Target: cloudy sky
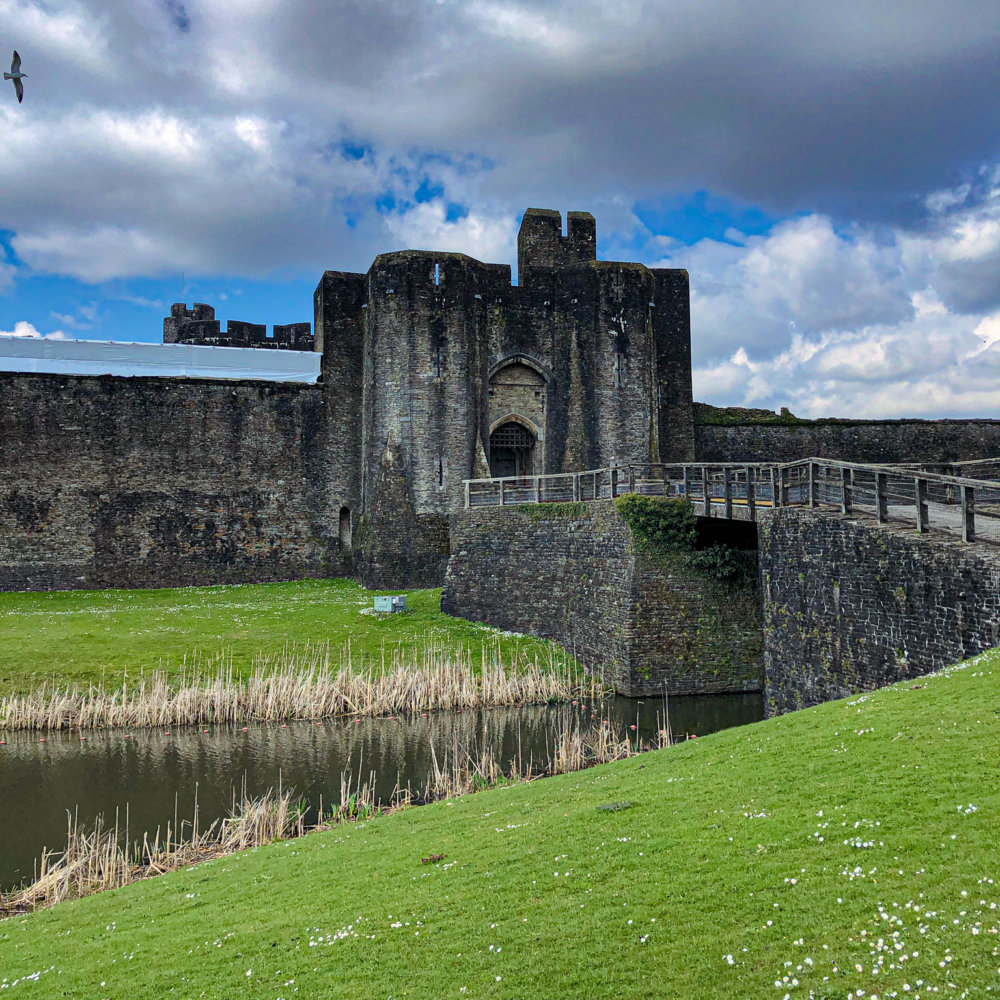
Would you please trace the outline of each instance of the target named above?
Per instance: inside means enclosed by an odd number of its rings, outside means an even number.
[[[311,319],[311,294],[324,268],[365,271],[376,252],[408,248],[461,250],[485,260],[513,263],[519,214],[528,206],[589,210],[598,218],[599,256],[689,269],[691,275],[695,397],[722,405],[787,406],[802,416],[1000,416],[1000,13],[995,0],[839,0],[835,4],[782,0],[538,0],[48,0],[0,0],[0,37],[20,53],[27,78],[21,106],[8,82],[0,95],[0,332],[155,342],[171,301],[209,301],[219,317],[280,324]]]

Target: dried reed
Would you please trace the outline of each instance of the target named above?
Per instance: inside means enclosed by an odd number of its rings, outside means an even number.
[[[38,873],[33,883],[7,894],[0,894],[0,918],[55,905],[59,902],[126,885],[133,882],[270,842],[302,835],[305,831],[302,806],[294,801],[291,793],[269,793],[257,798],[244,797],[229,816],[200,831],[197,822],[197,803],[189,837],[184,838],[184,831],[167,825],[165,834],[158,828],[152,840],[145,834],[142,843],[128,844],[127,830],[123,841],[117,818],[114,827],[107,827],[100,816],[90,830],[81,829],[75,817],[68,816],[66,848],[60,852],[43,850]]]
[[[81,829],[75,818],[68,816],[66,848],[61,852],[43,851],[38,874],[31,884],[0,896],[0,919],[42,908],[238,852],[341,823],[363,821],[412,804],[460,796],[495,787],[578,770],[670,746],[669,725],[651,742],[631,741],[622,729],[604,723],[585,733],[571,723],[557,733],[548,767],[537,773],[516,758],[504,770],[490,751],[476,756],[456,742],[440,765],[432,744],[433,771],[426,787],[418,797],[397,786],[387,803],[380,803],[375,794],[376,776],[372,771],[366,780],[354,780],[350,771],[341,775],[339,803],[325,816],[321,805],[317,824],[306,826],[306,805],[289,791],[271,791],[257,798],[248,798],[245,788],[229,816],[199,831],[197,800],[193,823],[167,828],[162,838],[159,827],[151,840],[145,834],[141,844],[128,844],[127,819],[124,844],[117,817],[114,827],[106,827],[100,817],[90,831]],[[185,840],[183,827],[192,828]]]
[[[314,719],[341,715],[374,716],[446,709],[461,709],[563,701],[573,697],[597,697],[601,691],[600,683],[584,676],[573,660],[550,653],[548,664],[516,655],[505,664],[498,639],[483,645],[477,658],[469,647],[447,648],[428,638],[418,650],[383,650],[380,658],[356,660],[348,644],[334,663],[329,645],[286,649],[280,656],[260,655],[255,659],[249,676],[242,677],[231,660],[221,656],[204,668],[195,663],[174,685],[162,671],[110,690],[100,684],[84,689],[47,683],[28,695],[9,697],[0,702],[0,730],[34,729],[159,727],[210,722],[219,724],[269,720]]]

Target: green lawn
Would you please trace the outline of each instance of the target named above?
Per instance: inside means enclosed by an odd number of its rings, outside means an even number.
[[[113,683],[159,668],[175,673],[196,655],[202,663],[225,651],[239,669],[246,670],[258,653],[280,654],[285,647],[329,642],[335,656],[350,640],[353,653],[376,657],[382,645],[417,649],[432,641],[448,645],[469,644],[475,649],[497,631],[440,613],[441,589],[407,591],[408,613],[382,617],[361,613],[372,608],[374,594],[345,579],[251,585],[141,590],[76,591],[0,594],[0,696],[24,692],[50,678],[85,684],[103,679]],[[551,645],[543,640],[501,638],[505,653],[519,652],[549,660]]]
[[[0,963],[15,996],[139,998],[527,998],[780,998],[986,997],[1000,991],[1000,789],[1000,657],[995,653],[967,665],[871,694],[717,734],[613,765],[428,806],[239,855],[0,924]],[[623,799],[632,807],[616,812],[598,808]],[[420,863],[430,852],[447,855],[438,865]]]

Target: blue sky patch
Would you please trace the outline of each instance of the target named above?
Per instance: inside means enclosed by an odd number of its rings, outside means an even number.
[[[173,24],[177,27],[180,32],[185,33],[189,32],[191,23],[184,4],[178,0],[164,0],[165,6]]]

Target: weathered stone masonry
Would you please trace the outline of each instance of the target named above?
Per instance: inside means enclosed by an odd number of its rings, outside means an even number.
[[[452,548],[442,601],[442,611],[508,629],[555,639],[620,693],[631,696],[708,693],[761,690],[760,633],[755,601],[732,605],[712,593],[712,585],[682,565],[665,568],[636,557],[631,532],[612,501],[598,501],[565,508],[561,505],[463,510],[452,517]]]
[[[680,460],[693,457],[687,272],[648,269],[638,264],[596,261],[596,223],[588,213],[569,213],[567,236],[563,236],[559,212],[529,209],[519,231],[519,285],[512,285],[509,266],[482,263],[460,254],[409,251],[378,256],[365,279],[365,295],[358,314],[364,345],[361,456],[362,522],[356,560],[362,581],[371,586],[440,584],[448,554],[448,516],[464,502],[463,480],[498,472],[491,440],[495,432],[516,425],[525,443],[518,467],[504,474],[540,474],[599,467],[615,460]]]
[[[175,303],[163,325],[164,342],[316,351],[322,354],[320,385],[143,378],[4,375],[0,422],[0,588],[135,586],[236,582],[356,572],[368,587],[440,586],[449,552],[448,514],[463,503],[463,479],[488,475],[502,457],[523,472],[552,473],[625,461],[683,460],[693,458],[688,273],[596,260],[596,223],[588,213],[570,213],[564,237],[559,212],[527,210],[519,234],[519,285],[511,285],[511,267],[482,263],[460,254],[405,251],[378,256],[367,274],[326,271],[314,294],[314,323],[275,327],[270,338],[263,326],[230,320],[224,332],[210,305]]]
[[[0,590],[58,589],[207,584],[329,576],[350,571],[339,546],[336,497],[326,478],[329,470],[324,393],[320,387],[270,383],[0,374]]]
[[[759,564],[764,633],[765,703],[770,714],[793,710],[920,675],[1000,645],[1000,550],[984,544],[966,544],[899,526],[888,526],[836,514],[798,508],[773,510],[758,520]]]
[[[810,457],[820,457],[862,463],[951,462],[1000,456],[1000,420],[889,420],[848,422],[804,421],[792,424],[750,422],[733,425],[695,424],[695,449],[699,462],[787,462]]]

